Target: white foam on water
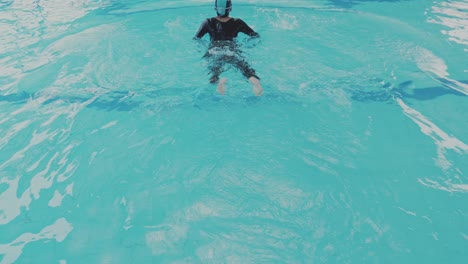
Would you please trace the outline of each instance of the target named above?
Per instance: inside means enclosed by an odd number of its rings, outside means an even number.
[[[296,30],[299,26],[299,22],[296,16],[289,14],[286,12],[282,11],[277,8],[271,9],[268,8],[264,9],[261,8],[257,10],[259,11],[267,14],[275,14],[271,16],[267,16],[269,20],[269,23],[275,28],[286,30]]]
[[[188,227],[184,225],[170,225],[168,226],[160,226],[158,231],[151,231],[146,233],[145,238],[146,244],[151,251],[153,255],[160,255],[165,253],[169,251],[173,248],[179,243],[187,237]]]

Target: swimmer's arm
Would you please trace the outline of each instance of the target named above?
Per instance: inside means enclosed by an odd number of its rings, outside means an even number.
[[[238,22],[240,26],[240,30],[239,31],[253,38],[257,38],[260,37],[259,33],[256,32],[242,20],[240,19],[237,20],[240,22]]]
[[[206,34],[209,32],[208,20],[205,20],[201,25],[194,37],[194,39],[200,39]]]
[[[205,49],[208,48],[208,44],[207,41],[203,40],[202,37],[209,32],[208,21],[209,20],[205,20],[202,24],[193,38],[193,40],[195,40],[197,42],[200,49],[199,51],[201,51],[201,49]]]

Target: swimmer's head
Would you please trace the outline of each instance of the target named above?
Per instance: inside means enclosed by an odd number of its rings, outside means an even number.
[[[215,0],[215,9],[219,17],[228,17],[230,12],[232,9],[232,4],[231,0]]]

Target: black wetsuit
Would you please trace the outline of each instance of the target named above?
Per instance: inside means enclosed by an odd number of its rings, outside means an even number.
[[[221,22],[214,17],[205,20],[202,24],[195,36],[198,40],[208,33],[210,37],[211,41],[210,47],[204,57],[209,59],[209,69],[212,75],[210,79],[212,83],[218,81],[219,77],[223,70],[223,65],[226,63],[233,65],[241,71],[244,76],[248,78],[253,77],[259,79],[254,70],[253,70],[242,56],[237,44],[234,39],[236,38],[239,32],[243,33],[252,37],[259,37],[259,34],[252,29],[241,19],[232,18],[226,22]]]

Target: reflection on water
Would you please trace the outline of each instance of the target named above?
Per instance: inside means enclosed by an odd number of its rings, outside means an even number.
[[[444,2],[434,2],[434,6],[432,7],[431,14],[432,14],[428,21],[432,23],[443,25],[448,28],[441,31],[443,34],[447,35],[449,40],[455,42],[459,44],[465,45],[465,51],[468,51],[468,1],[446,1]]]

